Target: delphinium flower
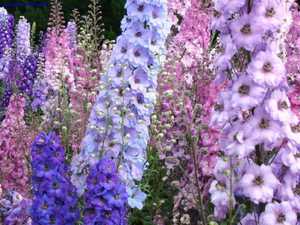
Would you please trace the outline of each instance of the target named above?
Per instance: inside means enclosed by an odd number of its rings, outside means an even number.
[[[20,17],[20,18],[17,25],[16,32],[16,59],[18,63],[23,64],[28,56],[31,54],[32,50],[31,51],[30,39],[30,35],[31,27],[30,25],[24,17]]]
[[[300,71],[299,65],[300,49],[300,38],[299,31],[300,18],[300,14],[298,10],[298,5],[294,5],[292,12],[293,18],[293,22],[286,39],[286,51],[287,57],[286,66],[287,72],[289,76],[289,84],[291,84],[288,95],[291,102],[291,106],[294,113],[299,117],[300,117],[300,95],[299,97],[300,89],[299,77]]]
[[[193,221],[205,220],[203,215],[200,219],[202,209],[198,208],[199,204],[203,206],[202,200],[207,196],[208,189],[216,159],[216,154],[218,149],[216,141],[218,136],[218,132],[208,127],[209,118],[217,95],[221,88],[211,83],[214,78],[212,68],[209,68],[209,64],[212,59],[207,53],[210,38],[209,23],[209,10],[205,4],[201,4],[197,1],[190,1],[191,5],[182,19],[177,35],[171,38],[168,48],[167,60],[164,69],[159,78],[159,100],[155,114],[152,118],[152,144],[159,151],[160,159],[164,162],[167,172],[167,182],[173,184],[178,191],[174,198],[173,220],[173,224],[179,224],[184,221],[187,215],[193,217]],[[197,217],[192,213],[196,211],[198,215]]]
[[[219,142],[221,151],[214,173],[216,179],[209,188],[214,209],[215,219],[223,221],[227,224],[238,224],[246,225],[259,224],[263,225],[278,224],[295,225],[299,223],[297,216],[299,210],[294,203],[298,196],[297,185],[299,185],[299,173],[295,155],[299,154],[299,120],[293,113],[291,105],[287,95],[287,74],[284,67],[285,59],[284,54],[285,40],[291,21],[291,9],[292,1],[230,1],[226,7],[216,9],[214,21],[214,29],[219,30],[220,40],[225,50],[230,42],[230,51],[221,51],[219,56],[226,60],[221,61],[216,60],[217,73],[228,81],[228,86],[224,92],[220,94],[211,121],[211,126],[221,130],[221,136]],[[221,5],[223,1],[215,0],[215,6]]]
[[[4,92],[2,96],[1,95],[0,107],[1,111],[7,107],[9,103],[10,96],[12,95],[12,90],[8,82],[9,78],[11,74],[12,59],[13,55],[12,48],[14,33],[14,17],[11,15],[7,13],[6,9],[0,7],[0,79],[3,80],[3,86]]]
[[[0,79],[2,79],[7,76],[6,75],[7,70],[6,69],[9,63],[10,54],[9,50],[12,46],[13,42],[14,30],[13,32],[14,24],[14,18],[12,15],[8,14],[5,8],[1,7],[0,8]]]
[[[25,198],[17,192],[13,191],[4,191],[0,196],[0,220],[1,224],[6,225],[14,225],[18,224],[31,225],[30,210],[31,204],[31,200]]]
[[[119,177],[117,170],[117,167],[114,161],[107,158],[103,158],[96,164],[90,169],[89,175],[87,178],[87,186],[84,195],[85,206],[84,213],[84,217],[83,221],[85,225],[103,224],[112,225],[123,225],[127,224],[126,214],[127,208],[127,195],[125,186]]]
[[[149,137],[148,127],[150,124],[150,116],[153,111],[156,98],[157,74],[160,68],[160,62],[158,57],[164,54],[164,45],[169,29],[169,25],[167,21],[167,12],[166,1],[141,1],[129,0],[126,2],[127,14],[122,21],[122,35],[118,37],[109,63],[110,65],[107,72],[101,76],[101,89],[91,113],[88,126],[85,137],[82,143],[81,153],[72,161],[72,170],[73,174],[72,181],[77,187],[80,194],[84,191],[87,174],[83,171],[95,163],[104,155],[110,155],[117,163],[120,176],[122,180],[126,185],[128,196],[128,202],[131,207],[142,208],[144,200],[146,196],[138,187],[136,182],[141,181],[146,164],[146,150]],[[144,29],[137,31],[133,34],[134,30],[142,26]]]
[[[43,111],[43,127],[51,127],[55,129],[59,129],[62,123],[65,124],[65,113],[69,110],[68,91],[75,89],[74,81],[74,77],[70,67],[69,57],[72,57],[72,52],[69,46],[68,32],[66,30],[62,30],[59,35],[54,30],[49,30],[46,36],[44,47],[43,47],[40,59],[42,60],[39,65],[37,78],[34,84],[33,93],[34,97],[33,102],[34,109],[39,108]]]
[[[32,96],[32,91],[34,80],[36,76],[36,60],[35,56],[32,52],[30,41],[30,25],[24,17],[21,17],[17,24],[16,33],[15,44],[15,48],[11,49],[10,54],[10,59],[5,59],[9,62],[6,69],[7,73],[3,80],[4,86],[4,94],[1,103],[2,107],[7,107],[9,99],[15,90],[26,95],[29,100]]]
[[[5,117],[0,126],[0,169],[1,185],[4,190],[13,190],[17,191],[24,196],[28,196],[29,192],[29,184],[27,158],[28,160],[28,149],[30,145],[31,139],[31,133],[25,123],[24,119],[24,115],[25,99],[23,96],[13,95],[10,100],[10,102],[6,112]]]
[[[32,98],[33,91],[32,91],[35,78],[36,78],[37,63],[37,59],[34,53],[32,53],[32,49],[30,41],[30,32],[31,27],[29,22],[23,17],[21,17],[18,22],[16,30],[16,49],[14,62],[14,66],[18,68],[14,76],[15,84],[21,93],[25,94],[30,98]]]
[[[32,175],[33,198],[31,214],[33,225],[38,224],[40,225],[45,224],[76,224],[79,218],[78,200],[75,187],[70,183],[68,175],[68,169],[65,163],[65,155],[64,148],[61,146],[60,139],[55,133],[51,132],[48,134],[41,132],[36,138],[32,144],[31,153]]]

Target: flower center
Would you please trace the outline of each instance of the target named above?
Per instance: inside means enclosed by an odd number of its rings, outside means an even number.
[[[291,129],[293,133],[299,133],[300,131],[300,125],[294,125],[296,126],[291,126]]]
[[[135,36],[137,37],[141,37],[142,36],[142,32],[138,31],[140,32],[136,32]]]
[[[257,176],[254,180],[254,184],[257,184],[255,185],[260,186],[264,183],[262,177],[261,176]]]
[[[144,10],[144,5],[139,5],[137,9],[139,12],[145,11]]]
[[[295,154],[294,155],[295,158],[300,158],[300,153],[299,152]]]
[[[213,11],[213,16],[217,18],[219,18],[221,15],[221,13],[216,10]]]
[[[121,49],[121,53],[125,54],[127,52],[127,48],[123,47]]]
[[[265,17],[273,17],[275,14],[276,13],[274,8],[272,7],[270,8],[269,8],[266,10]]]
[[[278,101],[278,109],[283,110],[284,109],[288,109],[289,107],[287,102],[285,101]]]
[[[271,63],[269,62],[268,62],[264,64],[263,67],[263,71],[266,73],[268,73],[272,71],[273,67]]]
[[[215,104],[214,109],[216,111],[220,112],[224,111],[224,105],[222,104],[217,104],[219,103]]]
[[[282,213],[280,213],[277,218],[277,222],[280,223],[281,223],[285,222],[286,218],[284,214]]]
[[[252,33],[251,26],[250,24],[247,24],[243,26],[240,31],[244,34],[247,35],[251,34]]]
[[[300,184],[299,184],[294,188],[293,192],[294,191],[296,195],[300,195]]]
[[[137,49],[134,53],[135,58],[136,57],[140,57],[141,55],[141,54]]]
[[[46,202],[42,204],[41,208],[44,209],[48,209],[48,204]]]
[[[244,84],[240,86],[238,92],[242,95],[248,95],[250,91],[250,86]]]
[[[261,120],[259,124],[259,126],[261,129],[265,129],[269,128],[270,124],[269,125],[269,120],[268,120],[264,118],[262,119]]]

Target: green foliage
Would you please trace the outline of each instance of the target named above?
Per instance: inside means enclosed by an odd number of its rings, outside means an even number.
[[[150,147],[148,153],[148,160],[149,166],[144,175],[143,181],[140,185],[142,189],[148,196],[143,210],[132,209],[129,220],[129,224],[134,225],[154,225],[153,220],[154,216],[157,215],[158,210],[160,210],[166,218],[166,224],[172,224],[170,223],[173,206],[173,198],[175,191],[164,181],[164,177],[166,177],[166,172],[156,150]]]
[[[124,8],[125,0],[99,0],[102,7],[103,17],[103,22],[105,26],[105,37],[112,40],[116,38],[116,36],[120,34],[120,22],[125,12]],[[38,34],[41,31],[45,31],[47,27],[49,12],[50,12],[50,0],[17,0],[16,2],[20,3],[41,2],[49,2],[49,7],[40,7],[26,6],[11,8],[8,9],[9,12],[13,14],[18,18],[22,15],[28,19],[31,23],[36,22],[36,29]],[[72,10],[76,8],[81,15],[86,15],[89,9],[88,7],[89,1],[77,0],[61,0],[62,3],[63,13],[66,21],[69,21],[72,17]],[[0,4],[11,3],[11,0],[1,0]]]

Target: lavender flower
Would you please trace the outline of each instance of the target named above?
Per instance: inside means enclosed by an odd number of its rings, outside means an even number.
[[[254,164],[252,164],[252,165],[248,167],[246,172],[240,181],[239,185],[242,190],[244,196],[250,197],[252,201],[257,204],[260,202],[264,203],[273,201],[272,200],[274,195],[274,192],[280,184],[278,180],[273,173],[271,167],[263,165],[262,166],[258,166]]]
[[[149,137],[148,127],[150,123],[150,116],[153,112],[156,98],[156,91],[157,75],[160,68],[159,61],[156,55],[163,55],[165,47],[164,45],[169,29],[169,25],[167,22],[167,16],[166,1],[144,1],[128,0],[126,4],[127,14],[123,20],[121,25],[123,32],[121,36],[117,38],[117,42],[110,61],[111,66],[106,74],[102,75],[102,86],[95,105],[92,110],[85,138],[82,143],[82,148],[81,153],[72,161],[72,181],[78,189],[81,194],[86,186],[86,179],[87,175],[84,170],[95,164],[103,156],[110,156],[118,165],[118,171],[122,180],[126,185],[129,206],[133,207],[142,208],[146,195],[138,187],[136,183],[141,181],[146,164],[146,150]]]
[[[288,202],[283,202],[281,203],[271,203],[266,206],[266,210],[265,211],[260,218],[259,223],[265,225],[283,225],[281,224],[288,225],[294,225],[298,224],[297,215],[293,210],[291,206]]]
[[[276,87],[283,81],[285,74],[285,70],[284,65],[281,59],[280,58],[269,51],[263,52],[265,51],[261,51],[254,58],[249,66],[247,71],[256,83],[261,85],[265,85],[269,87]]]
[[[17,62],[23,65],[27,57],[31,54],[30,35],[31,28],[30,25],[24,17],[21,17],[19,21],[18,21],[16,33],[16,58]]]
[[[216,180],[212,182],[210,190],[211,198],[215,208],[215,215],[219,220],[232,219],[228,213],[240,209],[242,204],[250,205],[245,210],[245,214],[238,215],[237,222],[243,225],[259,225],[278,224],[294,225],[298,223],[297,216],[299,209],[299,170],[298,161],[300,138],[299,119],[293,114],[287,94],[287,77],[284,66],[284,53],[282,48],[285,36],[291,23],[291,15],[290,8],[293,1],[278,1],[274,0],[266,1],[255,0],[251,1],[240,1],[241,6],[235,1],[231,1],[222,8],[220,1],[216,0],[217,14],[215,20],[216,29],[220,28],[221,43],[227,42],[230,50],[226,50],[221,53],[216,61],[216,65],[219,74],[223,79],[216,80],[216,82],[224,81],[224,73],[228,75],[227,88],[224,92],[220,94],[218,102],[213,113],[211,124],[217,128],[222,129],[219,143],[224,156],[219,157],[216,169],[214,173]],[[222,189],[218,189],[216,184],[222,184]],[[223,25],[219,24],[218,18],[223,21]],[[228,192],[229,199],[225,199]],[[247,204],[248,200],[253,204]]]

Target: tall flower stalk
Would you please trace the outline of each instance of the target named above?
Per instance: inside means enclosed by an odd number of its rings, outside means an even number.
[[[122,29],[123,33],[118,38],[109,63],[110,65],[107,72],[101,76],[101,89],[98,96],[90,116],[89,123],[85,136],[82,143],[81,153],[73,160],[72,167],[73,176],[72,180],[81,194],[86,186],[87,169],[91,166],[98,162],[102,156],[109,156],[116,162],[121,179],[126,185],[128,196],[128,202],[131,207],[142,208],[144,200],[146,196],[139,188],[136,182],[141,181],[146,164],[146,152],[149,135],[148,127],[150,124],[150,116],[153,112],[156,99],[157,75],[160,68],[161,59],[157,58],[164,53],[164,45],[169,29],[167,21],[167,14],[166,1],[144,1],[129,0],[126,2],[127,14],[122,22]]]
[[[215,179],[210,188],[211,200],[215,207],[214,213],[217,220],[226,220],[228,224],[240,224],[244,225],[255,224],[269,225],[274,224],[284,224],[295,225],[299,223],[297,216],[299,212],[299,190],[299,172],[297,168],[297,156],[299,152],[299,120],[291,110],[290,102],[287,96],[287,76],[284,65],[284,41],[292,20],[290,8],[292,1],[222,1],[216,0],[213,24],[214,29],[219,32],[222,46],[219,56],[215,64],[218,70],[218,81],[228,80],[228,88],[220,94],[211,122],[212,126],[222,130],[221,137],[219,141],[222,152],[214,171]]]

